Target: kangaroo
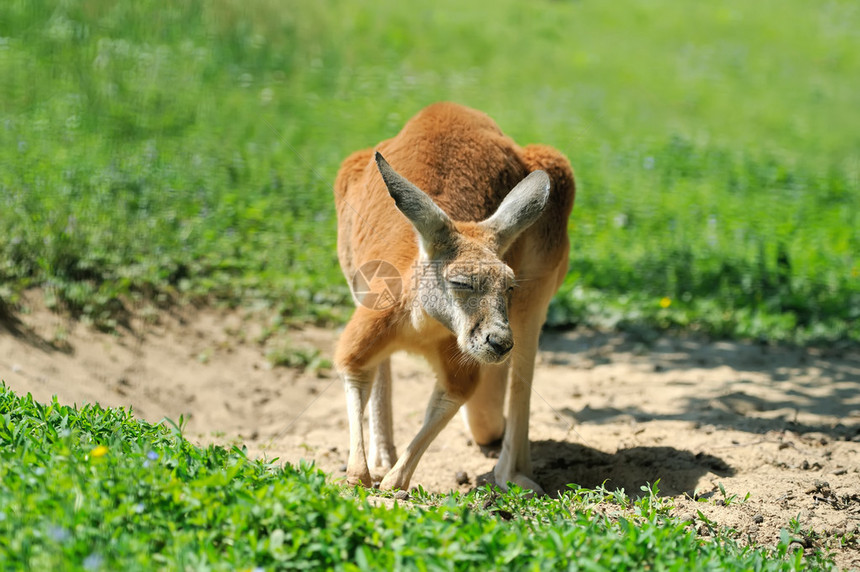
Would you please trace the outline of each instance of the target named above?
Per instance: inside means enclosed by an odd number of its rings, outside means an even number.
[[[511,482],[542,495],[542,489],[533,479],[529,440],[530,395],[539,335],[550,301],[567,273],[569,250],[567,222],[574,203],[575,186],[570,163],[558,150],[542,145],[517,146],[486,114],[445,101],[427,107],[406,123],[400,133],[373,148],[354,152],[342,164],[334,185],[338,224],[338,257],[358,306],[342,332],[335,351],[335,366],[344,383],[349,427],[348,484],[372,486],[371,473],[383,474],[380,489],[406,489],[424,451],[461,407],[474,441],[480,445],[502,442],[493,478],[504,489]],[[391,353],[402,350],[423,355],[438,376],[421,429],[398,459],[394,445],[391,416]],[[363,413],[370,402],[369,445],[364,436]]]

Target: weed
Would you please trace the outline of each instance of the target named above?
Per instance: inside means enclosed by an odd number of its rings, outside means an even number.
[[[726,491],[724,485],[720,482],[718,482],[718,487],[721,494],[722,498],[717,501],[719,503],[723,506],[728,507],[736,503],[744,504],[748,501],[751,495],[749,492],[745,495],[743,499],[739,500],[737,494],[733,494],[729,495]]]
[[[315,348],[298,348],[286,343],[282,343],[269,348],[266,352],[266,359],[273,366],[283,366],[295,368],[315,373],[332,368],[331,361],[323,357],[320,351]]]

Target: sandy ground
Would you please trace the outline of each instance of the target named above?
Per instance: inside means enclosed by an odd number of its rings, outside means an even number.
[[[795,517],[806,532],[802,546],[830,549],[842,569],[860,568],[860,352],[844,348],[806,349],[743,343],[710,342],[690,337],[662,337],[646,343],[624,334],[578,331],[543,334],[532,400],[531,440],[537,480],[550,492],[564,490],[567,483],[639,492],[640,486],[660,480],[660,494],[671,497],[678,513],[706,536],[709,531],[698,510],[714,523],[736,529],[739,540],[771,545]],[[271,367],[265,358],[267,348],[290,345],[331,355],[337,331],[305,328],[265,339],[266,321],[253,312],[184,309],[180,312],[137,312],[149,320],[137,319],[116,334],[101,333],[26,302],[15,320],[0,321],[0,378],[17,392],[29,392],[44,402],[56,394],[62,403],[98,402],[106,406],[132,406],[137,415],[148,420],[188,418],[187,434],[197,442],[245,443],[253,454],[290,462],[310,459],[336,479],[344,477],[348,438],[342,385],[331,371]],[[474,446],[459,416],[446,428],[424,456],[412,482],[432,491],[465,490],[486,479],[494,464],[493,454]],[[428,369],[419,358],[400,354],[393,359],[396,439],[401,450],[417,431],[433,381]]]

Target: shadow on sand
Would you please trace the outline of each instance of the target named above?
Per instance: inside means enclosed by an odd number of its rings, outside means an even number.
[[[698,492],[694,489],[703,475],[712,474],[721,477],[731,477],[736,473],[723,459],[704,453],[697,454],[671,447],[634,447],[620,450],[610,454],[580,444],[553,440],[533,441],[531,447],[535,478],[550,496],[556,497],[574,485],[589,489],[594,489],[602,486],[611,492],[622,488],[629,497],[637,498],[643,494],[642,487],[658,483],[659,496],[674,496],[686,493],[692,496]],[[493,482],[493,473],[478,476],[478,483]],[[498,448],[484,448],[483,452],[495,458],[498,454]]]
[[[714,342],[687,337],[677,338],[665,335],[655,342],[644,343],[629,335],[588,331],[545,332],[541,341],[541,350],[550,356],[551,364],[571,367],[571,374],[608,363],[609,357],[621,355],[630,362],[676,378],[669,384],[690,386],[680,411],[667,414],[646,411],[634,405],[603,409],[586,407],[578,411],[563,409],[561,413],[581,423],[606,423],[616,421],[622,416],[639,423],[660,420],[689,421],[755,433],[788,430],[798,433],[818,432],[837,439],[857,439],[860,430],[860,349],[846,344],[822,348],[779,346],[748,342]],[[729,365],[735,372],[706,393],[697,388],[693,370],[717,370]]]
[[[696,485],[702,476],[711,473],[724,477],[732,476],[735,472],[725,461],[717,457],[701,453],[696,454],[670,447],[633,447],[610,454],[580,444],[555,441],[537,441],[532,444],[535,476],[549,494],[556,496],[557,492],[567,490],[570,483],[586,488],[593,488],[604,486],[609,490],[623,489],[629,496],[636,497],[642,494],[641,487],[660,481],[658,487],[660,496],[672,496],[685,493],[694,494]]]

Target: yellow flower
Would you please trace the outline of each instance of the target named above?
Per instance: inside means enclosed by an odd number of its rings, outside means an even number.
[[[663,297],[660,301],[659,304],[661,308],[668,308],[671,304],[672,303],[671,299],[667,297]]]
[[[94,458],[98,458],[106,455],[109,451],[107,447],[103,445],[96,446],[91,452],[91,456]]]

